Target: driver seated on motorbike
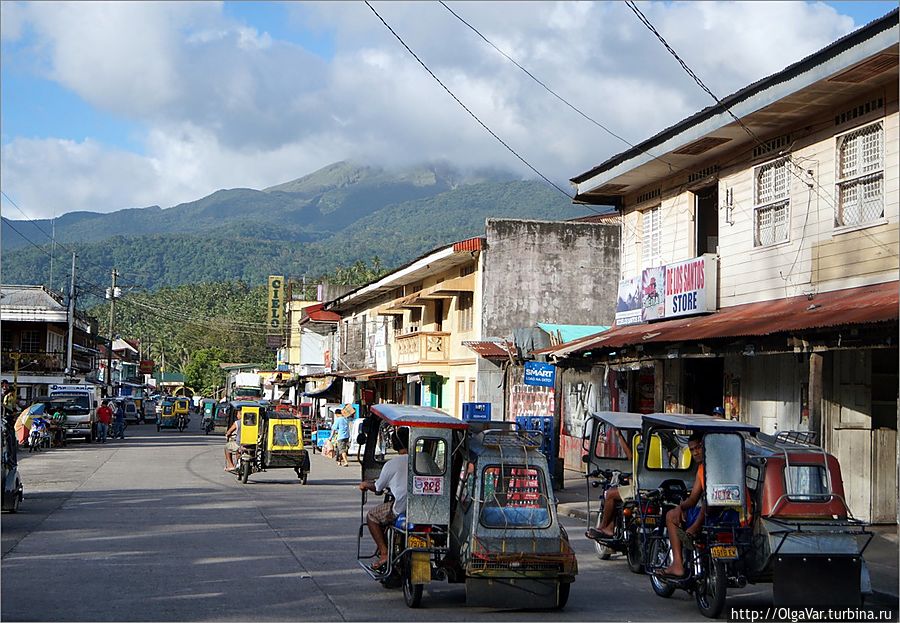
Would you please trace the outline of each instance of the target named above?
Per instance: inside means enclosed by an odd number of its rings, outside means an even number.
[[[661,575],[677,578],[681,578],[685,576],[682,547],[682,526],[688,526],[684,533],[689,537],[694,537],[702,528],[705,517],[704,474],[703,435],[699,432],[695,432],[689,437],[688,444],[692,459],[698,466],[692,489],[687,498],[666,514],[666,526],[672,553],[672,563],[660,572]]]
[[[367,513],[366,520],[368,528],[377,547],[377,559],[371,568],[377,570],[385,565],[389,555],[386,536],[386,528],[392,524],[399,515],[406,512],[409,428],[400,428],[391,435],[392,448],[399,454],[385,463],[377,481],[363,481],[358,485],[359,491],[372,491],[379,494],[388,488],[394,497],[394,503],[386,502],[375,507]]]
[[[619,486],[607,488],[604,494],[604,505],[599,528],[595,530],[589,530],[589,536],[596,538],[610,538],[614,536],[615,532],[615,527],[614,523],[617,504],[623,501]],[[631,446],[619,430],[615,430],[628,461],[632,461],[632,453]]]
[[[226,442],[225,447],[225,466],[224,470],[227,472],[233,472],[237,469],[234,460],[234,455],[240,451],[240,445],[238,441],[240,438],[240,415],[239,413],[225,433]]]

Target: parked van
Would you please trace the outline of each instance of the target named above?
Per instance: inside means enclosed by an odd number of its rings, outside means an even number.
[[[60,384],[50,384],[48,393],[50,397],[71,397],[78,405],[87,410],[86,413],[68,415],[65,425],[67,437],[83,437],[88,444],[94,439],[96,432],[97,417],[96,410],[99,405],[99,388],[93,385],[79,384],[64,385]]]

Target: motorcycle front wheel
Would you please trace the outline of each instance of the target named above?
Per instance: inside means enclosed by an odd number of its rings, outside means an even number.
[[[654,571],[667,567],[671,562],[671,550],[668,538],[656,538],[651,541],[650,552],[650,568]],[[654,575],[650,575],[651,586],[655,594],[661,597],[666,598],[670,597],[675,591],[675,587],[667,583],[662,579]]]
[[[707,558],[705,562],[707,567],[706,577],[698,583],[695,596],[699,611],[707,618],[717,618],[724,608],[727,590],[727,580],[725,563]]]

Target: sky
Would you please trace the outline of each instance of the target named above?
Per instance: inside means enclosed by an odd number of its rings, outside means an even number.
[[[295,179],[341,159],[391,168],[441,160],[462,167],[501,167],[527,179],[535,175],[458,105],[397,40],[364,2],[4,2],[0,4],[0,209],[6,219],[49,218],[73,211],[103,212],[154,205],[169,207],[227,188],[263,188]],[[579,109],[634,144],[712,103],[623,2],[446,2],[448,6],[495,45]],[[373,2],[372,6],[418,56],[475,115],[532,166],[559,185],[628,147],[551,96],[438,2]],[[641,2],[641,10],[715,94],[722,97],[795,62],[898,6],[896,2],[752,2]]]

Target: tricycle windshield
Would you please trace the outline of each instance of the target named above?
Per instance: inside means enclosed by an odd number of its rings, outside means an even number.
[[[705,477],[706,481],[705,486],[707,505],[714,506],[742,507],[744,503],[744,478],[745,472],[743,439],[739,434],[731,433],[708,433],[703,437],[704,453]]]
[[[546,485],[543,473],[540,469],[522,464],[507,464],[500,465],[489,465],[482,470],[481,487],[481,496],[483,500],[480,515],[480,521],[483,526],[490,528],[536,529],[549,527],[551,522]]]
[[[643,449],[641,454],[643,466],[650,470],[681,471],[689,471],[696,467],[692,461],[690,451],[687,444],[687,437],[669,429],[655,429],[649,436],[649,445],[643,447],[647,442],[641,439]]]
[[[598,426],[596,440],[593,450],[594,457],[604,459],[628,459],[630,454],[627,447],[634,432],[627,430],[622,431],[607,422],[597,421],[594,426]]]

